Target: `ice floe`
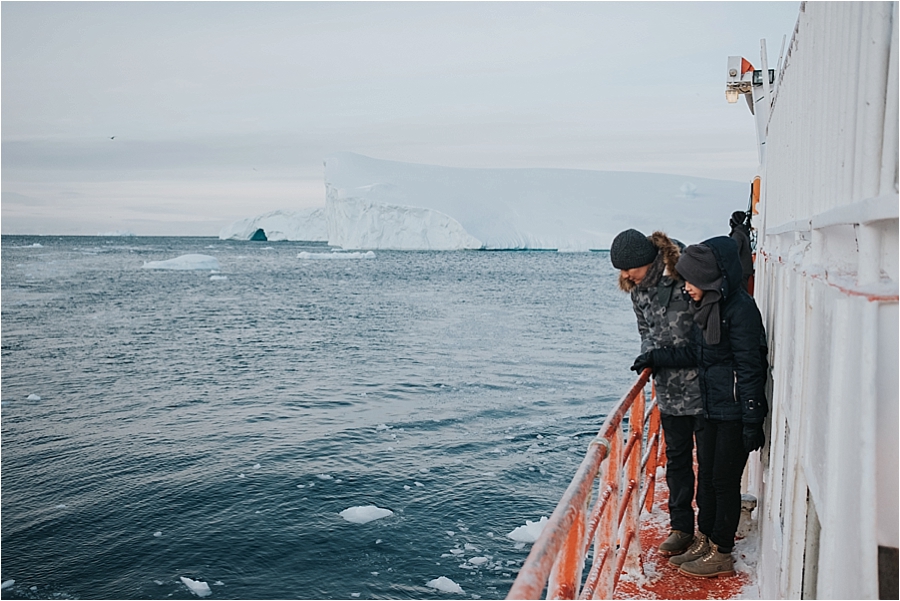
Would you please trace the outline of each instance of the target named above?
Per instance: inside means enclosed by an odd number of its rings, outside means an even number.
[[[35,401],[39,401],[42,400],[41,396],[40,396],[36,394],[29,394],[27,398],[27,400]]]
[[[143,263],[143,268],[148,269],[181,270],[220,270],[218,261],[215,257],[199,254],[186,254],[172,259],[160,261],[151,261]]]
[[[10,580],[3,581],[0,585],[0,590],[4,590],[9,588],[13,586],[15,584],[15,580],[13,579],[8,579]]]
[[[426,583],[426,586],[443,592],[464,594],[463,589],[456,583],[452,580],[444,576],[439,577]]]
[[[209,279],[212,281],[221,281],[226,280],[229,278],[227,276],[221,275],[211,275]]]
[[[158,532],[154,532],[153,536],[156,537],[160,537],[163,535],[162,531],[156,531]]]
[[[372,505],[360,506],[351,507],[340,512],[341,517],[350,522],[360,524],[364,524],[379,519],[393,515],[393,511]]]
[[[534,543],[540,535],[548,520],[547,516],[543,516],[538,522],[527,520],[525,525],[517,527],[506,536],[513,540],[524,543]]]
[[[211,591],[208,584],[205,582],[193,580],[187,577],[181,576],[180,579],[188,588],[191,592],[199,597],[205,597],[210,595]]]

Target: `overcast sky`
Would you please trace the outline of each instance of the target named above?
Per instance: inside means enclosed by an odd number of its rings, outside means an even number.
[[[377,158],[460,167],[542,167],[658,172],[747,181],[755,174],[757,159],[753,119],[744,102],[729,106],[723,97],[727,56],[742,55],[758,66],[760,38],[767,38],[770,67],[775,67],[784,34],[790,39],[799,9],[799,2],[500,2],[272,2],[96,2],[2,2],[2,233],[81,234],[126,230],[141,235],[215,235],[227,223],[270,210],[324,206],[323,158],[333,151],[352,151]]]

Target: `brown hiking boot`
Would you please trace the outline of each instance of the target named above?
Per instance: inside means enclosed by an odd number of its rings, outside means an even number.
[[[684,553],[670,557],[668,561],[671,565],[680,566],[684,563],[696,560],[707,554],[710,546],[708,538],[705,534],[698,532],[691,545]]]
[[[689,562],[681,563],[680,572],[693,577],[710,578],[722,575],[734,575],[733,560],[731,553],[720,553],[716,544],[710,543],[708,553],[700,558]]]
[[[672,530],[668,538],[658,546],[658,553],[663,556],[670,556],[682,554],[690,545],[694,539],[693,534],[677,530]]]

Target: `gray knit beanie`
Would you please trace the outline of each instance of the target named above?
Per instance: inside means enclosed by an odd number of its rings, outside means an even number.
[[[628,229],[618,234],[613,241],[610,250],[610,258],[615,269],[626,270],[650,264],[655,260],[659,249],[642,233],[634,229]]]

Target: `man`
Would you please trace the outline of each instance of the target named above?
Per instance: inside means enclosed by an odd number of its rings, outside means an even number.
[[[637,230],[629,229],[618,234],[611,245],[610,256],[613,266],[620,270],[619,287],[630,293],[641,338],[641,352],[646,353],[654,349],[687,344],[693,321],[688,297],[674,267],[680,255],[680,244],[658,231],[648,238]],[[670,535],[657,549],[661,555],[672,556],[682,554],[693,543],[695,522],[693,506],[695,477],[693,464],[694,434],[703,428],[703,411],[697,369],[662,368],[655,371],[654,376],[666,446],[666,479],[669,490]],[[700,453],[701,438],[698,433],[697,444]],[[698,502],[702,496],[698,490]]]
[[[747,217],[747,213],[740,211],[736,211],[732,215],[729,221],[731,229],[729,237],[737,243],[742,275],[742,282],[744,290],[750,292],[749,287],[749,279],[754,274],[754,269],[750,239],[750,232],[749,227],[744,223]]]

